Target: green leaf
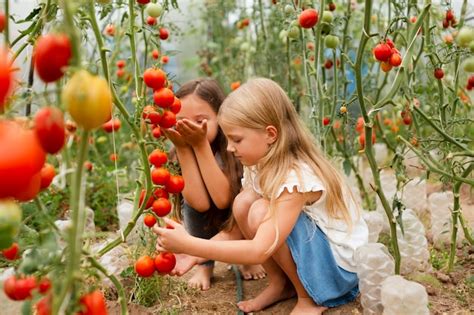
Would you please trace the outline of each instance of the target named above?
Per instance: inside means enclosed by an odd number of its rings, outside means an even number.
[[[28,16],[22,20],[14,21],[17,24],[28,22],[30,21],[40,13],[44,4],[41,4],[41,5],[32,10]]]

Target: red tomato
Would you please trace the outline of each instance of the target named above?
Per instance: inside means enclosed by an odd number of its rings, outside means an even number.
[[[40,190],[44,189],[50,186],[56,174],[54,167],[54,166],[48,163],[45,163],[45,164],[41,170],[41,173]]]
[[[401,65],[402,61],[401,55],[398,53],[393,53],[389,59],[389,64],[392,66],[397,67]]]
[[[113,24],[109,24],[105,27],[104,31],[104,35],[105,34],[109,36],[114,36],[115,34],[115,26]]]
[[[383,70],[381,71],[388,72],[392,69],[392,65],[388,62],[381,62],[380,64],[380,68]]]
[[[4,290],[7,296],[14,300],[21,301],[32,297],[32,292],[36,287],[36,281],[34,277],[30,276],[22,278],[17,278],[16,276],[12,276],[6,280],[4,284]],[[7,283],[8,280],[8,285]]]
[[[153,204],[154,200],[153,196],[150,196],[145,206],[145,209],[151,208]],[[142,204],[145,196],[146,191],[143,188],[140,194],[139,201],[139,206],[141,207]]]
[[[154,262],[155,268],[159,273],[163,273],[165,274],[171,272],[174,268],[176,264],[176,259],[174,254],[169,252],[163,252],[159,254],[159,255],[155,257]]]
[[[159,124],[162,118],[159,112],[157,111],[156,110],[153,105],[148,105],[146,106],[145,106],[142,113],[142,117],[145,121],[146,122],[150,124]]]
[[[168,39],[169,35],[169,33],[167,29],[165,28],[160,28],[159,31],[159,36],[161,40],[165,40]]]
[[[144,277],[148,277],[152,276],[155,270],[154,262],[152,258],[146,255],[141,257],[135,262],[135,271],[139,276]]]
[[[358,133],[362,133],[364,129],[364,126],[365,122],[363,117],[359,117],[357,121],[356,126],[355,128]]]
[[[56,81],[62,77],[65,71],[65,68],[68,64],[72,56],[72,50],[69,38],[64,34],[48,34],[41,37],[37,40],[33,56],[36,70],[38,75],[43,81],[47,83]]]
[[[314,9],[305,9],[307,10],[303,10],[299,16],[298,21],[299,21],[299,25],[304,28],[311,28],[317,24],[318,20],[318,11]]]
[[[114,132],[119,130],[121,126],[121,122],[120,119],[116,118],[114,118],[110,120],[102,125],[103,130],[108,133]]]
[[[324,117],[322,122],[324,126],[326,126],[330,124],[330,118],[328,117]]]
[[[142,4],[147,4],[151,1],[149,0],[137,0],[137,3]]]
[[[48,295],[39,300],[35,305],[36,313],[36,315],[50,315],[52,314],[51,295]]]
[[[156,188],[153,193],[152,195],[155,199],[164,198],[168,199],[168,193],[165,189],[161,188]]]
[[[174,100],[173,104],[170,106],[169,110],[175,114],[179,113],[181,109],[181,102],[179,98],[175,97]]]
[[[155,48],[152,52],[152,58],[156,60],[157,59],[159,58],[159,51],[156,49]]]
[[[328,9],[331,11],[335,11],[336,9],[336,4],[333,2],[332,2],[328,4]]]
[[[109,157],[110,161],[114,162],[118,160],[118,155],[114,153],[111,153]]]
[[[17,301],[15,300],[19,300],[16,296],[16,277],[13,275],[9,277],[3,282],[3,287],[5,295],[11,299]]]
[[[37,112],[35,116],[35,131],[40,143],[43,148],[47,153],[54,154],[60,151],[64,145],[66,135],[65,130],[65,126],[64,122],[63,113],[59,108],[55,107],[44,107]]]
[[[26,186],[24,186],[22,190],[16,193],[14,197],[18,200],[24,202],[34,199],[40,190],[41,184],[41,171],[36,174],[32,176],[29,182]]]
[[[167,215],[171,212],[171,208],[172,208],[171,204],[169,200],[165,198],[159,198],[153,202],[152,209],[155,214],[160,217],[163,217]]]
[[[143,78],[144,82],[146,85],[154,90],[162,89],[165,85],[167,77],[166,78],[166,73],[160,69],[159,69],[150,68],[144,71]]]
[[[239,88],[241,84],[241,82],[239,81],[234,81],[236,82],[232,82],[230,86],[231,90],[233,91]]]
[[[365,145],[365,133],[361,133],[359,136],[359,140],[360,148],[363,149],[364,149]],[[374,144],[376,140],[376,136],[374,132],[372,134],[372,144]]]
[[[444,72],[442,68],[436,68],[434,71],[434,75],[436,79],[441,80],[444,76]]]
[[[44,294],[49,291],[52,285],[51,282],[48,278],[44,278],[39,282],[38,287],[38,289],[41,294]]]
[[[445,18],[448,22],[449,21],[454,20],[454,14],[452,10],[450,9],[449,9],[446,11]]]
[[[152,133],[153,137],[157,139],[161,137],[162,133],[161,132],[161,128],[158,126],[157,126],[153,128]]]
[[[5,29],[6,23],[6,17],[4,12],[0,12],[0,34]]]
[[[159,185],[166,185],[170,177],[170,174],[168,170],[160,167],[161,168],[154,168],[151,173],[152,181],[154,184]]]
[[[156,149],[150,153],[148,157],[149,162],[155,166],[156,167],[160,167],[167,162],[167,154],[164,152],[158,149]]]
[[[96,290],[81,297],[80,302],[83,310],[77,314],[81,315],[106,315],[108,314],[104,296],[100,290]]]
[[[173,193],[176,194],[181,192],[184,188],[185,183],[183,177],[179,175],[171,175],[167,183],[166,184],[166,189],[169,193]]]
[[[125,60],[119,60],[116,62],[116,66],[121,69],[122,68],[124,68],[126,64]]]
[[[152,227],[156,224],[157,221],[154,215],[150,214],[146,214],[144,217],[144,223],[146,226],[151,228]]]
[[[162,108],[166,108],[170,107],[173,103],[175,98],[173,91],[168,88],[161,88],[154,91],[153,97],[155,104]]]
[[[386,62],[388,61],[392,54],[392,47],[390,47],[390,45],[386,43],[380,43],[376,45],[373,50],[374,57],[379,61]]]
[[[327,69],[331,69],[333,65],[333,61],[329,59],[327,59],[324,64],[324,67]]]
[[[18,258],[19,247],[17,243],[15,241],[9,248],[2,250],[2,253],[4,257],[8,260],[14,260]]]
[[[467,84],[471,86],[474,86],[474,75],[471,75],[468,79],[468,80]]]
[[[0,114],[3,110],[3,107],[7,97],[8,97],[13,87],[14,83],[14,78],[11,66],[11,61],[8,55],[8,51],[2,48],[0,51]]]
[[[169,62],[169,57],[165,55],[163,57],[162,55],[161,62],[161,63],[166,64]]]
[[[30,183],[33,176],[39,173],[45,161],[45,154],[34,131],[25,129],[15,122],[4,120],[0,120],[0,198],[10,197],[14,197],[20,192]]]
[[[88,171],[92,171],[93,167],[93,164],[89,161],[85,161],[84,164],[84,168]]]
[[[403,118],[403,120],[402,118],[404,124],[407,125],[411,125],[412,121],[412,119],[411,114],[406,114]]]
[[[173,112],[164,110],[162,115],[161,120],[159,124],[162,128],[166,128],[164,129],[170,128],[176,124],[176,116]]]
[[[125,74],[125,70],[121,68],[120,68],[116,70],[116,76],[119,78],[123,77]]]
[[[153,16],[148,16],[146,20],[146,23],[151,26],[155,25],[156,23],[156,18],[152,17]]]

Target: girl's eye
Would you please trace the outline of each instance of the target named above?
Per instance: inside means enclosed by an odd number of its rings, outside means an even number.
[[[241,139],[234,139],[235,144],[236,143],[240,143],[241,141]]]

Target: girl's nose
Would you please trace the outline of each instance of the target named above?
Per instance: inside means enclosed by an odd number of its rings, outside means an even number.
[[[233,146],[230,144],[228,144],[226,150],[230,152],[234,152],[235,150],[234,146]]]

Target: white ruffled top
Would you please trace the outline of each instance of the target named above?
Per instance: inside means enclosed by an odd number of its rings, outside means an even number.
[[[321,198],[312,204],[304,206],[303,210],[311,217],[327,237],[335,259],[338,265],[345,270],[352,272],[356,272],[356,265],[354,257],[355,250],[360,246],[368,243],[368,228],[352,198],[346,198],[346,203],[349,204],[349,210],[352,221],[352,230],[343,219],[330,218],[326,209],[326,190],[321,181],[307,163],[300,163],[298,171],[294,169],[290,171],[285,182],[279,189],[277,195],[278,197],[285,189],[291,193],[295,187],[299,193],[322,191]],[[245,188],[251,188],[258,194],[263,195],[258,183],[258,175],[255,166],[244,168],[244,176],[242,180],[242,186]]]

